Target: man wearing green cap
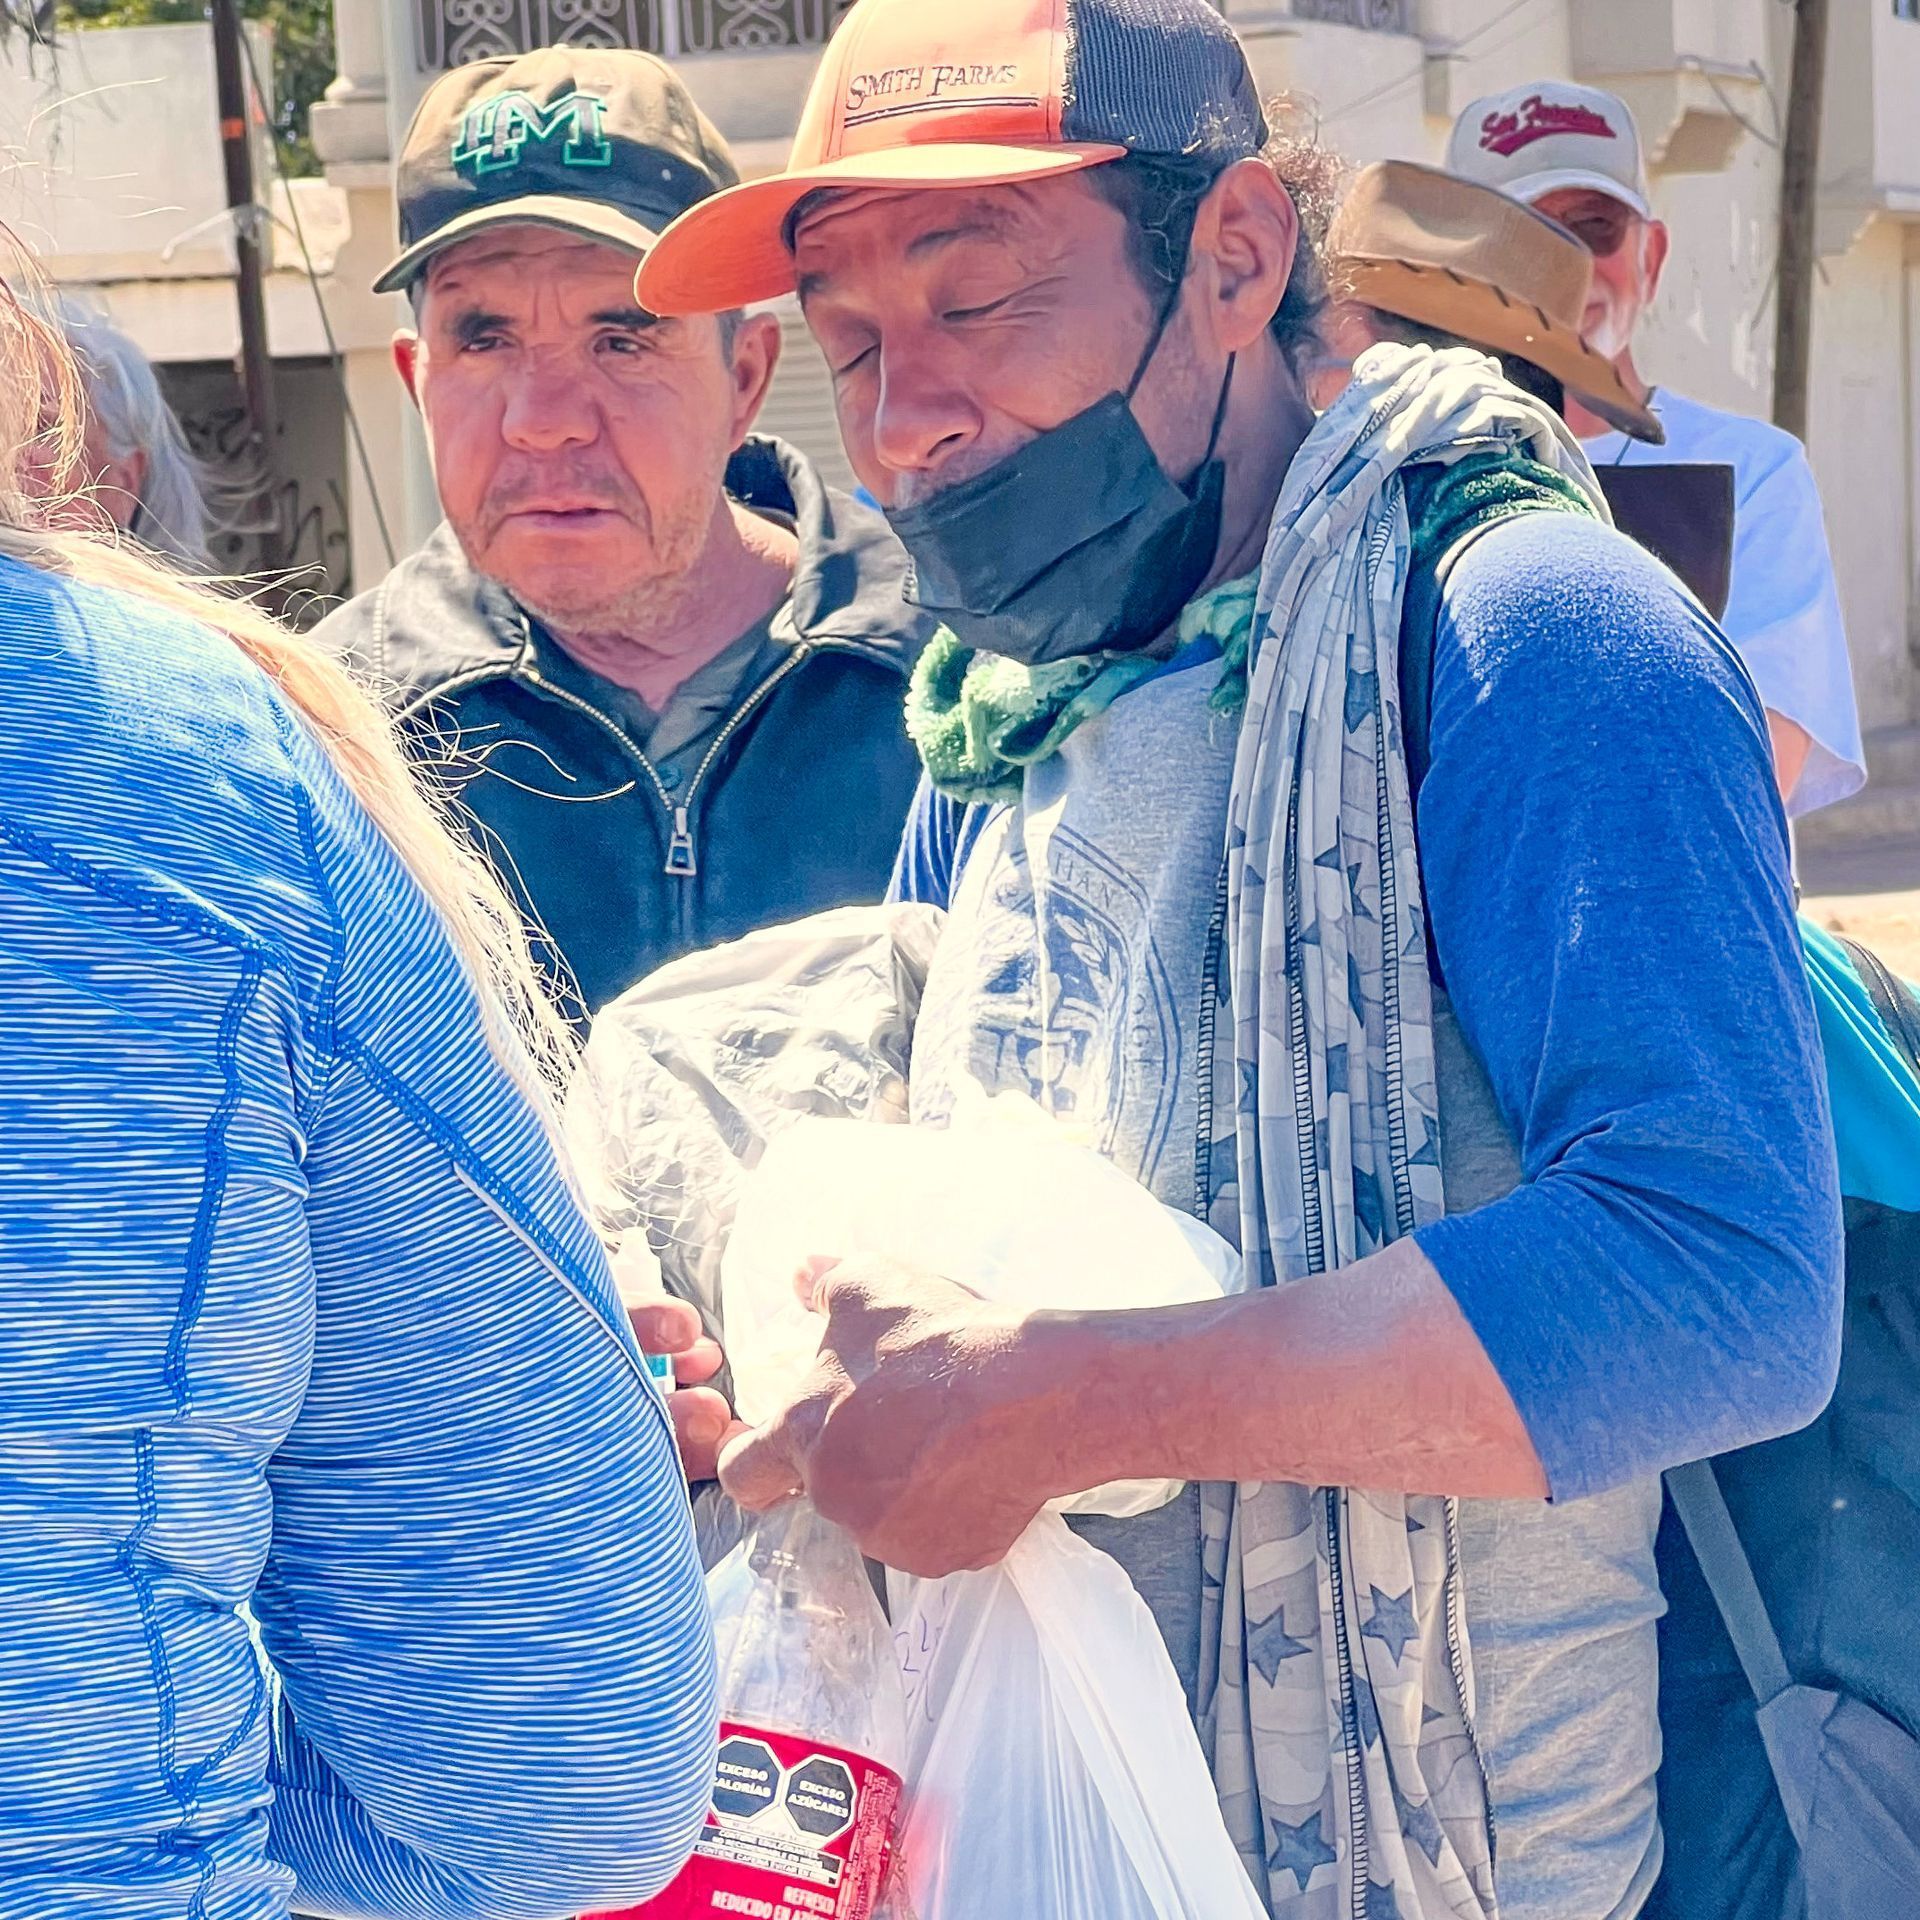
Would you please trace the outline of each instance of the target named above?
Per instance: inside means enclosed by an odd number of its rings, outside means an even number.
[[[828,1328],[817,1374],[788,1410],[727,1447],[721,1478],[750,1505],[804,1489],[886,1563],[927,1575],[994,1562],[1049,1499],[1143,1475],[1197,1483],[1157,1514],[1088,1525],[1147,1601],[1190,1697],[1229,1828],[1263,1900],[1287,1920],[1631,1920],[1657,1868],[1654,1538],[1662,1467],[1805,1423],[1831,1390],[1838,1344],[1840,1210],[1763,711],[1725,640],[1665,572],[1611,529],[1589,465],[1559,419],[1474,353],[1382,346],[1317,422],[1301,394],[1318,304],[1297,146],[1272,140],[1242,49],[1208,0],[860,0],[828,50],[784,174],[716,195],[680,217],[641,266],[638,294],[656,312],[712,311],[795,287],[831,365],[848,454],[913,556],[915,598],[944,624],[915,674],[908,715],[928,773],[900,865],[902,889],[949,912],[913,1035],[913,1118],[937,1125],[978,1087],[1022,1093],[1238,1244],[1254,1286],[1229,1301],[1151,1313],[1010,1313],[927,1276],[849,1261],[815,1283]]]
[[[768,923],[879,896],[918,771],[899,719],[906,675],[931,623],[901,601],[902,556],[879,514],[828,488],[803,454],[751,431],[778,361],[779,329],[770,315],[658,318],[635,303],[633,268],[671,218],[738,179],[724,144],[671,70],[651,55],[626,50],[550,49],[449,72],[423,98],[398,169],[402,250],[377,285],[410,295],[417,327],[395,339],[395,363],[425,425],[445,522],[419,554],[323,624],[319,635],[390,689],[430,765],[452,771],[485,842],[545,934],[549,952],[590,1013],[667,959]]]

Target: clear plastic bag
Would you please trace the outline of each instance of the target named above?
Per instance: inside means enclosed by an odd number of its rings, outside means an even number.
[[[876,1252],[949,1276],[985,1295],[1044,1307],[1121,1308],[1208,1298],[1240,1285],[1237,1256],[1201,1225],[1172,1212],[1026,1102],[964,1106],[946,1133],[871,1122],[904,1122],[910,1032],[941,917],[933,908],[885,908],[827,914],[674,963],[626,993],[598,1018],[568,1124],[589,1196],[608,1235],[645,1225],[672,1292],[695,1303],[728,1346],[742,1409],[765,1416],[795,1387],[817,1350],[821,1327],[792,1291],[796,1267],[809,1256]],[[1118,1565],[1045,1515],[998,1568],[932,1583],[891,1576],[896,1647],[908,1691],[906,1870],[917,1920],[1262,1920],[1263,1912],[1227,1837],[1181,1691],[1152,1618]],[[757,1530],[723,1499],[696,1509],[718,1608],[727,1611]],[[1089,1511],[1145,1512],[1177,1483],[1095,1491],[1070,1505]]]
[[[571,1156],[598,1228],[637,1273],[649,1248],[657,1266],[630,1302],[659,1288],[699,1309],[706,1333],[725,1344],[720,1305],[720,1267],[741,1186],[769,1141],[800,1117],[829,1116],[903,1126],[908,1117],[907,1072],[913,1024],[945,914],[930,905],[842,908],[753,933],[736,942],[685,956],[639,981],[598,1014],[564,1117]],[[740,1512],[710,1484],[694,1490],[695,1529],[704,1566],[715,1568],[741,1537]],[[730,1367],[711,1383],[731,1399]]]
[[[638,982],[597,1015],[565,1120],[569,1146],[595,1220],[609,1241],[643,1228],[661,1262],[664,1287],[699,1308],[710,1334],[720,1334],[719,1269],[741,1183],[771,1139],[803,1115],[905,1123],[910,1038],[927,969],[945,917],[934,907],[905,905],[834,910],[684,957]]]
[[[1119,1565],[1043,1513],[999,1567],[928,1582],[889,1573],[889,1592],[908,1705],[907,1824],[901,1852],[917,1920],[1260,1920],[1265,1912],[1228,1837],[1178,1680],[1152,1616]],[[964,1106],[944,1131],[800,1121],[771,1145],[744,1191],[721,1276],[739,1405],[750,1420],[776,1410],[817,1353],[821,1323],[798,1304],[792,1277],[809,1255],[877,1254],[947,1276],[992,1299],[1059,1308],[1145,1307],[1218,1296],[1240,1284],[1238,1257],[1215,1234],[1159,1205],[1143,1188],[1020,1100]],[[1073,1506],[1134,1515],[1167,1498],[1178,1482],[1095,1490]]]

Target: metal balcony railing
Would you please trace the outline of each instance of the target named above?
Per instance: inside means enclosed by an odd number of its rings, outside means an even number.
[[[439,71],[477,59],[553,45],[638,48],[670,57],[688,54],[823,46],[853,0],[415,0],[418,47],[423,70]]]

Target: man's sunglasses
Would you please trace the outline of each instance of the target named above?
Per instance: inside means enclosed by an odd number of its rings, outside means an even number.
[[[1558,218],[1555,222],[1567,231],[1597,259],[1605,259],[1617,254],[1632,232],[1641,224],[1639,216],[1624,206],[1616,209],[1596,210]]]

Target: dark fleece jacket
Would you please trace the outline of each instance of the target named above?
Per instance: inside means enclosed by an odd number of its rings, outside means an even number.
[[[904,684],[931,625],[901,598],[906,559],[878,512],[828,488],[798,451],[769,439],[750,439],[728,467],[727,490],[745,505],[793,524],[801,549],[791,599],[773,626],[791,651],[745,687],[703,766],[675,792],[608,711],[556,683],[541,671],[534,624],[501,585],[477,574],[445,525],[380,585],[333,613],[317,631],[318,641],[368,674],[403,718],[421,761],[450,774],[484,848],[527,907],[592,1012],[666,960],[762,926],[883,896],[920,767],[903,729]]]

